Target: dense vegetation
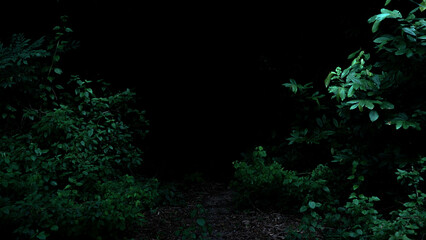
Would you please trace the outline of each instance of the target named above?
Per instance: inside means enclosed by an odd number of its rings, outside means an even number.
[[[426,47],[426,20],[421,17],[426,7],[424,0],[409,12],[403,13],[397,10],[382,9],[380,13],[370,18],[376,51],[372,54],[359,50],[350,55],[351,64],[345,68],[338,67],[325,78],[325,91],[312,83],[300,84],[293,79],[283,85],[294,93],[300,112],[295,114],[293,130],[285,142],[278,145],[257,148],[245,160],[233,163],[236,169],[234,186],[240,193],[240,203],[250,203],[260,206],[275,206],[287,211],[298,212],[304,215],[300,228],[288,233],[296,238],[313,238],[321,236],[327,238],[386,239],[423,239],[426,233],[426,214],[423,178],[425,171],[424,127],[426,116],[424,97],[426,72],[424,66]],[[327,91],[331,98],[327,98]]]
[[[54,28],[55,34],[48,39],[42,38],[36,41],[30,41],[22,35],[14,35],[9,46],[0,45],[0,80],[2,101],[0,105],[1,113],[0,170],[0,220],[4,237],[10,238],[14,236],[21,239],[74,238],[82,235],[97,238],[105,236],[123,239],[123,231],[129,232],[134,226],[143,222],[143,212],[154,205],[158,196],[156,180],[141,180],[135,174],[142,162],[141,149],[135,146],[135,142],[146,134],[148,125],[143,112],[133,107],[134,94],[129,90],[116,93],[109,91],[107,83],[100,81],[95,85],[89,80],[81,79],[77,76],[66,76],[60,67],[62,54],[74,47],[77,43],[69,40],[70,28],[66,27],[67,17],[62,17],[62,25]]]
[[[344,68],[335,67],[318,87],[316,82],[300,83],[293,79],[283,85],[294,97],[292,103],[299,109],[292,113],[292,133],[280,132],[274,138],[284,140],[257,147],[242,160],[234,162],[235,174],[230,186],[238,193],[235,202],[240,207],[270,208],[301,216],[301,225],[286,230],[289,239],[423,239],[426,235],[426,220],[424,175],[426,171],[426,151],[424,146],[426,115],[426,104],[424,100],[426,70],[424,66],[426,50],[426,0],[419,3],[386,0],[386,7],[367,21],[372,24],[374,50],[361,49],[349,55],[350,65]],[[67,73],[63,55],[79,45],[71,38],[72,31],[64,15],[52,35],[33,41],[20,34],[14,35],[8,44],[0,43],[0,175],[0,220],[2,236],[11,239],[71,239],[82,237],[93,239],[120,239],[131,238],[136,230],[146,222],[144,213],[152,211],[161,203],[173,202],[176,195],[174,188],[162,189],[157,179],[140,176],[143,165],[141,143],[148,132],[149,124],[144,111],[136,107],[135,94],[129,90],[114,92],[108,83],[102,80],[89,80]],[[190,215],[195,219],[193,226],[179,228],[175,235],[184,239],[208,239],[211,229],[202,216],[207,212],[199,205]],[[199,174],[188,175],[192,182],[201,181]],[[401,11],[386,9],[393,5]],[[414,10],[403,10],[414,5]]]

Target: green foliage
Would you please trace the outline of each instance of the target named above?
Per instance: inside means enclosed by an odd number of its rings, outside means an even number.
[[[202,205],[198,204],[195,209],[192,210],[190,215],[190,217],[195,221],[188,226],[184,227],[183,226],[178,229],[175,233],[176,236],[183,240],[206,240],[211,239],[211,233],[212,229],[211,228],[206,221],[204,217],[206,213],[206,211],[203,207]]]
[[[233,163],[236,170],[234,180],[231,185],[239,194],[237,201],[243,207],[245,203],[249,203],[258,207],[275,206],[287,210],[294,211],[298,211],[297,203],[304,201],[304,197],[310,197],[314,198],[320,196],[324,197],[330,195],[330,190],[328,186],[328,181],[332,179],[328,167],[323,165],[318,165],[312,172],[299,174],[295,171],[285,170],[277,161],[270,164],[265,164],[266,153],[263,147],[258,146],[254,151],[251,159],[247,159],[241,162],[237,161]]]
[[[135,139],[146,135],[148,123],[144,116],[144,112],[134,108],[134,93],[128,90],[117,93],[108,92],[107,83],[99,81],[95,84],[88,80],[81,79],[77,76],[67,76],[59,66],[61,54],[76,45],[66,38],[73,31],[65,26],[54,27],[55,34],[46,45],[43,38],[33,42],[18,34],[13,37],[9,46],[0,45],[0,94],[4,97],[0,105],[2,116],[0,132],[0,177],[2,181],[0,187],[0,221],[6,234],[18,238],[33,239],[86,237],[95,239],[104,237],[121,239],[126,236],[123,232],[131,232],[132,228],[143,223],[143,212],[153,207],[159,195],[157,181],[136,178],[134,173],[142,164],[142,152],[135,144]],[[67,18],[63,17],[62,20],[65,25]]]
[[[424,10],[426,2],[422,1],[405,17],[400,11],[384,9],[367,21],[373,25],[372,30],[376,35],[373,42],[377,51],[372,55],[361,49],[349,55],[350,65],[345,68],[338,67],[329,73],[324,82],[326,88],[317,90],[313,83],[298,83],[293,79],[284,84],[295,95],[301,111],[294,116],[294,126],[286,142],[268,148],[273,157],[267,158],[264,148],[256,148],[254,156],[233,164],[236,170],[233,186],[239,193],[242,202],[250,202],[257,206],[275,206],[285,210],[298,211],[303,217],[297,230],[288,232],[290,238],[301,239],[420,239],[426,235],[425,219],[426,215],[423,177],[425,173],[425,150],[423,144],[426,107],[424,99],[426,72],[424,66],[426,50],[426,20],[420,16]],[[386,6],[392,6],[391,1],[386,1]],[[331,99],[324,98],[327,91]]]

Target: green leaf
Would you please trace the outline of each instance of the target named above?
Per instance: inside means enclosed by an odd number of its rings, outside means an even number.
[[[384,101],[384,102],[381,103],[380,106],[381,109],[387,109],[389,110],[394,109],[394,105],[392,103]]]
[[[377,38],[372,42],[379,43],[385,43],[392,40],[394,37],[392,36],[382,36]]]
[[[409,34],[415,37],[416,35],[416,34],[412,28],[408,28],[406,27],[401,29],[408,34]]]
[[[349,98],[353,96],[355,91],[354,90],[354,86],[353,85],[349,88],[347,96],[349,97]]]
[[[199,226],[205,226],[206,224],[206,223],[205,219],[201,218],[198,218],[196,221]]]
[[[315,209],[316,205],[316,203],[312,201],[311,200],[308,204],[308,205],[311,209]]]
[[[378,27],[379,27],[381,21],[375,21],[372,27],[372,32],[374,33],[378,31]]]
[[[306,212],[307,211],[307,207],[306,206],[302,206],[299,211],[301,213]]]
[[[52,225],[50,229],[52,231],[58,231],[59,227],[56,225]]]
[[[419,8],[422,13],[425,9],[426,11],[426,0],[423,0],[423,2],[419,4]]]
[[[37,239],[43,240],[47,239],[47,236],[45,232],[43,231],[37,234]]]
[[[359,55],[357,54],[362,50],[360,49],[352,53],[348,56],[348,59],[352,59],[356,57],[355,56]]]
[[[54,71],[56,74],[61,75],[63,73],[62,69],[58,68],[55,68]]]
[[[396,128],[397,130],[401,128],[403,124],[403,121],[397,121],[396,124]]]
[[[374,196],[370,198],[372,202],[373,201],[380,201],[380,198],[379,198],[375,196]]]
[[[58,55],[57,55],[53,56],[53,58],[54,62],[58,62],[60,60],[60,56]]]
[[[370,111],[369,115],[371,122],[372,122],[376,121],[379,117],[379,115],[376,111],[372,110],[373,111]]]
[[[327,89],[331,81],[331,77],[333,76],[333,72],[330,72],[326,78],[325,81],[325,86]]]
[[[392,1],[390,0],[386,0],[385,5],[386,6]]]
[[[370,101],[366,100],[365,103],[365,107],[366,107],[371,110],[374,109],[374,104]]]
[[[318,126],[322,128],[323,127],[323,123],[320,118],[316,118],[316,123],[317,121]]]
[[[4,214],[9,215],[10,212],[9,207],[4,207],[2,208],[1,209],[1,210]]]
[[[346,97],[346,89],[344,88],[339,88],[338,91],[338,97],[343,101]]]

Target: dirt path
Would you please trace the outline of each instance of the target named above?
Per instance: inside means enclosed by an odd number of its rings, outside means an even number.
[[[171,240],[182,239],[182,236],[190,237],[189,233],[195,233],[198,237],[203,231],[197,223],[197,219],[203,218],[211,232],[208,238],[203,239],[218,240],[238,240],[259,239],[266,240],[285,239],[285,230],[298,223],[294,217],[289,217],[277,212],[264,212],[257,210],[240,211],[234,208],[232,200],[234,192],[228,188],[226,184],[216,183],[206,183],[187,187],[182,190],[183,198],[185,204],[178,206],[163,206],[154,212],[147,214],[147,225],[143,227],[137,239],[142,240],[164,239]],[[194,218],[194,209],[198,209],[201,207],[202,211],[197,213]],[[176,235],[176,231],[180,231],[181,235]],[[186,235],[181,233],[187,229]]]

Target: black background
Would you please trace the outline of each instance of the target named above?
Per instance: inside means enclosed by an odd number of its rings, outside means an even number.
[[[288,91],[280,85],[292,78],[302,82],[314,81],[321,85],[328,72],[338,66],[346,66],[346,56],[361,47],[368,48],[372,39],[371,28],[366,19],[380,11],[385,1],[293,1],[269,3],[265,1],[225,4],[215,2],[195,3],[146,3],[156,1],[102,1],[98,0],[76,1],[18,1],[10,1],[9,6],[0,8],[1,40],[7,42],[12,33],[25,33],[27,37],[35,39],[52,32],[52,28],[59,23],[59,16],[68,14],[75,39],[81,41],[81,47],[65,58],[67,74],[76,74],[93,79],[102,78],[113,83],[115,89],[133,88],[137,93],[140,107],[147,110],[147,115],[151,123],[151,132],[144,146],[147,172],[164,176],[174,176],[197,170],[207,172],[214,176],[230,176],[232,169],[231,162],[241,158],[240,153],[256,145],[260,145],[269,138],[272,130],[289,128],[289,118],[297,107],[289,104]]]

